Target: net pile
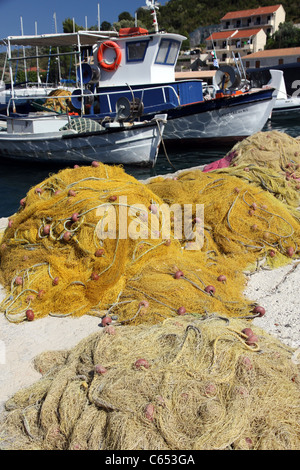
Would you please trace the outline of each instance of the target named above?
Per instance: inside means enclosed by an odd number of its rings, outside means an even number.
[[[73,111],[73,107],[71,103],[71,93],[69,90],[63,89],[55,89],[57,90],[53,90],[49,93],[48,97],[43,105],[43,107],[61,114],[62,113],[70,112]]]
[[[294,209],[299,207],[300,203],[300,139],[292,137],[284,133],[277,131],[273,131],[267,133],[259,132],[241,142],[237,143],[225,158],[230,158],[230,168],[223,170],[225,173],[229,170],[231,174],[244,179],[268,191],[274,196],[288,205],[293,212],[294,216],[299,217]]]
[[[11,322],[27,320],[26,312],[31,309],[36,317],[93,314],[98,316],[117,315],[121,322],[142,323],[154,323],[178,315],[178,311],[198,315],[216,312],[230,316],[248,316],[253,311],[253,303],[243,296],[245,281],[244,272],[253,271],[263,265],[271,267],[280,266],[299,256],[299,224],[287,206],[268,192],[228,173],[192,171],[185,172],[176,179],[156,178],[147,185],[142,184],[119,168],[99,165],[63,170],[29,191],[18,212],[11,218],[1,244],[1,275],[8,292],[0,308]],[[196,208],[204,205],[204,212],[200,218]],[[170,208],[169,212],[162,210],[164,206]]]
[[[224,264],[225,272],[227,267],[226,263],[232,262],[236,269],[240,271],[251,270],[257,263],[266,265],[270,267],[277,267],[287,262],[289,258],[299,256],[299,230],[298,211],[278,199],[270,192],[261,188],[246,177],[241,178],[235,175],[235,170],[219,170],[208,173],[204,173],[199,170],[185,172],[178,176],[176,180],[159,178],[152,180],[148,186],[151,190],[169,204],[204,204],[204,244],[202,250],[209,254],[210,259],[217,263]],[[200,253],[195,250],[191,256],[195,259]],[[186,241],[182,244],[187,247],[190,242]],[[250,172],[243,172],[248,176]]]
[[[15,322],[26,320],[26,310],[32,310],[36,319],[48,315],[82,315],[88,313],[101,316],[106,314],[119,316],[120,321],[138,323],[145,322],[154,323],[170,316],[177,316],[178,309],[182,307],[189,313],[202,314],[212,310],[234,315],[248,315],[253,306],[243,297],[244,275],[236,269],[235,259],[221,257],[218,264],[215,260],[216,254],[207,249],[190,251],[185,241],[175,239],[171,230],[171,238],[163,238],[165,218],[155,210],[162,205],[162,200],[147,187],[128,175],[120,168],[99,165],[65,170],[45,180],[41,185],[30,190],[20,210],[11,219],[1,242],[1,278],[8,292],[1,306],[8,320]],[[109,216],[107,207],[116,208],[116,237],[103,239],[98,238],[98,230],[104,227]],[[139,235],[146,229],[145,238],[128,237],[121,240],[119,234],[125,219],[127,227],[136,228]],[[225,263],[227,267],[227,282],[220,282],[216,279],[224,273]],[[205,288],[217,283],[218,287],[214,295]],[[121,209],[127,209],[122,223],[118,222]],[[178,271],[183,272],[179,279],[174,277]],[[158,224],[150,225],[149,220],[153,218]]]
[[[16,393],[7,403],[8,417],[0,433],[0,448],[50,449],[167,450],[202,449],[300,449],[299,410],[299,359],[295,352],[259,328],[251,326],[254,302],[244,297],[246,274],[262,268],[271,269],[299,258],[300,229],[297,208],[297,190],[278,170],[240,161],[238,165],[205,173],[198,170],[185,171],[175,178],[156,178],[144,185],[119,168],[101,164],[64,170],[30,189],[19,210],[11,219],[1,241],[1,281],[8,291],[1,308],[8,320],[14,322],[29,320],[28,310],[34,314],[34,319],[48,315],[61,316],[90,314],[102,317],[102,329],[81,342],[71,351],[47,352],[35,358],[36,369],[44,375],[37,383]],[[197,210],[203,204],[204,212]]]
[[[1,433],[0,447],[8,449],[60,450],[159,450],[240,450],[295,450],[300,448],[300,394],[299,367],[291,350],[258,328],[253,328],[258,342],[249,346],[244,328],[249,326],[248,321],[213,317],[202,319],[185,316],[179,320],[169,319],[152,327],[147,325],[109,327],[83,340],[73,350],[42,354],[36,358],[35,366],[43,375],[39,382],[16,393],[6,404],[9,414]]]
[[[300,174],[299,170],[300,160],[300,139],[292,137],[285,133],[277,131],[259,132],[237,143],[229,153],[234,156],[230,165],[235,166],[243,164],[253,165],[272,169],[292,180],[300,181]]]

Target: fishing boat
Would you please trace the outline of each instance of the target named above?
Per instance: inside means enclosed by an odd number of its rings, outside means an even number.
[[[71,94],[71,108],[62,112],[74,112],[83,118],[94,120],[99,123],[108,119],[114,120],[117,114],[116,105],[123,99],[133,104],[134,112],[138,114],[140,121],[151,121],[157,113],[167,114],[167,122],[164,129],[164,142],[170,144],[199,144],[205,142],[237,141],[261,130],[271,114],[276,96],[276,84],[272,83],[260,89],[242,90],[238,87],[221,87],[213,97],[205,94],[201,80],[175,80],[175,67],[184,36],[159,30],[156,15],[158,7],[154,1],[147,0],[146,2],[153,18],[153,32],[140,27],[122,28],[118,31],[80,31],[76,33],[33,36],[11,36],[6,39],[11,78],[12,74],[10,50],[12,46],[72,46],[78,63],[77,72],[78,87]],[[12,87],[11,105],[15,107],[18,100]],[[46,103],[36,102],[36,106],[42,106]],[[83,56],[83,50],[88,52]],[[276,73],[273,78],[276,82]]]
[[[56,113],[43,112],[41,113],[30,113],[24,116],[15,114],[6,117],[4,121],[0,121],[0,157],[37,162],[76,163],[86,164],[93,161],[97,161],[109,164],[146,165],[155,166],[167,116],[163,114],[157,115],[150,121],[131,122],[121,119],[99,123],[90,119],[60,115]]]
[[[80,105],[80,113],[76,112],[76,108],[69,108],[71,95],[69,90],[60,89],[52,90],[43,101],[40,96],[25,97],[30,100],[35,112],[24,114],[17,113],[18,103],[25,98],[16,92],[13,81],[11,47],[17,45],[34,47],[43,46],[55,46],[55,51],[61,46],[69,47],[70,52],[53,52],[54,57],[67,54],[77,57],[79,75],[82,79],[84,72],[84,64],[82,57],[85,48],[92,47],[103,35],[92,32],[81,32],[79,33],[45,35],[29,37],[10,37],[5,41],[8,46],[8,58],[11,80],[11,94],[5,114],[1,116],[0,131],[0,157],[14,159],[43,162],[87,163],[93,161],[97,161],[110,164],[155,165],[167,117],[167,113],[157,113],[149,119],[140,120],[140,111],[136,109],[132,102],[123,97],[114,103],[114,116],[106,116],[96,121],[89,118],[91,104],[89,90],[82,87],[79,94],[77,88],[75,96]]]
[[[153,32],[139,27],[121,29],[117,32],[112,32],[94,44],[90,61],[84,64],[80,76],[81,89],[72,93],[72,104],[80,113],[81,103],[77,98],[84,91],[92,96],[93,102],[89,110],[90,118],[97,120],[102,119],[106,116],[114,116],[114,104],[122,97],[137,101],[142,109],[141,119],[148,119],[158,112],[168,113],[168,118],[164,133],[164,143],[178,145],[179,143],[197,145],[206,142],[227,142],[240,140],[261,130],[271,114],[275,101],[281,72],[272,74],[272,81],[263,88],[242,90],[240,86],[221,87],[213,97],[205,94],[201,80],[175,80],[175,67],[184,36],[159,30],[156,11],[158,7],[154,1],[147,1],[153,20]]]

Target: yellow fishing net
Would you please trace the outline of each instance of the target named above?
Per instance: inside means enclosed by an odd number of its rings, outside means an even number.
[[[259,132],[239,142],[228,152],[235,155],[231,164],[235,166],[246,163],[249,165],[253,165],[271,169],[283,174],[287,176],[291,175],[292,180],[300,177],[299,169],[300,161],[300,138],[294,138],[283,132],[277,131]]]
[[[72,350],[41,354],[35,361],[35,367],[44,375],[37,383],[16,393],[5,405],[9,413],[4,426],[0,430],[0,447],[8,449],[61,450],[247,450],[298,450],[300,442],[300,398],[299,365],[293,351],[257,327],[252,328],[257,337],[255,343],[250,345],[244,329],[250,326],[246,320],[226,319],[215,316],[204,319],[185,316],[178,320],[170,319],[156,325],[107,327],[83,340]]]
[[[227,155],[233,156],[229,169],[220,170],[226,172],[229,170],[231,174],[242,178],[270,192],[276,197],[292,207],[299,207],[300,203],[300,138],[294,138],[282,132],[276,131],[270,132],[259,132],[236,144]]]
[[[100,164],[63,170],[30,189],[18,212],[12,216],[1,240],[1,281],[8,292],[0,308],[10,322],[38,319],[46,315],[61,316],[90,314],[102,317],[103,330],[81,342],[73,351],[46,353],[36,359],[36,368],[45,375],[38,383],[17,393],[5,406],[10,412],[1,434],[4,448],[63,449],[296,449],[300,447],[299,424],[299,367],[293,351],[258,328],[253,328],[256,340],[244,331],[261,311],[253,312],[255,304],[243,294],[246,280],[245,273],[281,266],[299,257],[300,230],[297,203],[298,194],[295,180],[291,185],[275,166],[247,163],[243,159],[232,167],[206,173],[196,170],[185,171],[175,178],[158,177],[143,185],[120,168]],[[288,152],[287,144],[284,149],[289,157],[297,151]],[[253,147],[258,136],[253,136]]]
[[[1,277],[9,292],[2,304],[2,309],[9,320],[16,322],[26,320],[26,310],[33,310],[35,318],[47,315],[80,315],[88,313],[102,316],[106,313],[120,315],[120,321],[145,322],[154,323],[170,316],[176,316],[179,308],[184,307],[187,312],[202,314],[212,309],[234,315],[248,315],[251,307],[242,294],[244,281],[242,273],[238,273],[231,259],[227,261],[228,282],[220,282],[216,279],[224,273],[224,257],[216,262],[216,253],[206,249],[188,252],[187,243],[173,237],[172,220],[170,232],[166,230],[166,216],[158,210],[164,202],[147,187],[124,173],[121,168],[99,165],[65,170],[47,179],[40,185],[31,189],[19,211],[11,218],[1,244]],[[112,229],[111,225],[106,226],[111,208],[116,209],[115,232],[111,238],[100,239],[98,235],[103,228]],[[206,286],[218,284],[215,295],[205,291]],[[178,280],[174,277],[178,270],[184,274]],[[126,233],[122,234],[125,225],[128,229]]]
[[[26,319],[26,311],[32,309],[35,319],[46,315],[118,315],[120,322],[154,323],[178,314],[178,310],[200,315],[215,312],[232,316],[249,316],[254,306],[244,297],[245,271],[252,271],[264,264],[272,267],[279,266],[298,256],[300,231],[298,222],[290,211],[288,206],[260,187],[224,172],[204,173],[198,170],[184,172],[177,179],[157,178],[145,186],[119,168],[100,165],[62,170],[29,191],[18,212],[11,218],[1,244],[1,280],[9,291],[1,307],[9,321],[19,322]],[[204,208],[199,217],[198,207]]]
[[[57,90],[52,90],[49,94],[43,106],[48,109],[54,111],[58,113],[65,113],[68,111],[73,111],[73,107],[71,103],[71,93],[69,90],[61,89],[55,89]]]

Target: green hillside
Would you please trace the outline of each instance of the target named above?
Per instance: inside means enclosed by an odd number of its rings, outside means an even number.
[[[294,23],[300,23],[300,15],[299,0],[294,0],[290,1],[284,0],[280,2],[269,0],[262,1],[250,0],[246,1],[218,0],[169,0],[164,6],[160,6],[158,16],[159,28],[187,35],[201,26],[206,26],[220,23],[220,19],[229,11],[233,11],[251,9],[261,6],[269,6],[278,4],[282,4],[286,12],[286,22],[290,21]],[[151,17],[148,12],[140,8],[138,11],[138,18],[142,20],[148,28],[151,28]]]

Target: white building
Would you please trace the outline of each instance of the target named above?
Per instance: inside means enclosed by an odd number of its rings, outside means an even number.
[[[228,12],[221,20],[221,26],[222,30],[226,30],[250,28],[260,28],[264,29],[265,33],[271,35],[278,30],[279,24],[285,22],[285,11],[281,3],[273,6],[261,7],[253,9],[238,11]]]
[[[242,56],[253,53],[253,52],[264,49],[266,42],[266,34],[262,28],[255,28],[257,29],[232,30],[216,32],[211,34],[206,40],[207,50],[208,54],[213,51],[214,51],[218,59],[219,65],[226,64],[234,64],[234,58],[238,53]],[[208,63],[213,63],[212,57],[208,56]]]
[[[300,63],[300,47],[293,47],[289,48],[266,50],[258,51],[254,53],[248,55],[242,56],[242,60],[245,68],[258,68],[288,64],[295,63]]]

